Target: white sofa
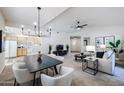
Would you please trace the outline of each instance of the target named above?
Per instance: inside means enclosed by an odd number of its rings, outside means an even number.
[[[99,58],[98,60],[99,68],[98,67],[99,71],[102,71],[109,74],[114,75],[115,69],[115,53],[113,51],[109,50],[110,51],[105,52],[103,56],[103,58]]]
[[[98,70],[109,74],[114,75],[115,69],[115,54],[112,50],[108,50],[110,51],[105,52],[103,56],[103,58],[98,58]],[[92,68],[93,68],[93,65],[89,63],[89,67]]]

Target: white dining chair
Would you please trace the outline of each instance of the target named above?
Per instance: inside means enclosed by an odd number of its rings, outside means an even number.
[[[53,54],[51,54],[47,55],[58,60],[63,61],[64,59],[64,57],[62,56],[57,56]]]
[[[17,85],[28,82],[32,80],[33,80],[33,74],[30,73],[26,67],[26,66],[25,62],[17,62],[15,63],[14,63],[12,67],[15,78],[15,82],[14,85],[16,85],[17,83]]]
[[[53,77],[49,76],[45,74],[41,74],[41,82],[43,86],[70,86],[72,81],[73,73],[74,69],[70,67],[66,67],[62,66],[59,72],[59,74]]]
[[[62,56],[57,56],[53,54],[48,54],[48,56],[49,56],[60,61],[63,61],[64,59],[64,57]],[[52,74],[54,77],[55,73],[54,68],[52,67],[51,66],[50,70],[51,70],[53,74]],[[48,74],[49,74],[49,70],[48,72],[49,69],[48,68],[46,72]],[[58,69],[58,66],[57,67]]]

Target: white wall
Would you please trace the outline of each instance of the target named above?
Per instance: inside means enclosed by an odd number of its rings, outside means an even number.
[[[124,47],[124,26],[107,26],[103,27],[95,27],[80,31],[69,34],[72,36],[81,36],[82,37],[81,41],[82,39],[81,43],[82,42],[81,46],[83,52],[84,51],[83,42],[83,38],[86,37],[90,37],[90,43],[91,45],[95,45],[95,37],[99,37],[108,36],[114,35],[115,36],[115,40],[120,39],[122,43],[122,45],[119,45]]]
[[[87,32],[86,30],[86,35],[89,37],[91,37],[91,39],[90,43],[93,45],[95,45],[95,37],[99,37],[108,36],[114,35],[115,36],[115,40],[120,39],[122,43],[123,46],[124,44],[124,34],[123,36],[124,30],[124,26],[110,26],[108,27],[95,27],[91,29],[90,28]]]
[[[124,30],[124,26],[115,26],[117,25],[113,26],[99,27],[95,27],[84,29],[81,31],[75,31],[74,33],[74,31],[70,33],[64,32],[59,32],[58,35],[56,31],[52,31],[51,37],[42,37],[42,42],[41,40],[42,44],[41,49],[42,53],[48,53],[49,47],[49,45],[52,45],[52,51],[56,50],[55,48],[57,47],[55,46],[61,44],[65,46],[67,44],[71,45],[70,44],[70,36],[81,36],[81,50],[82,52],[85,51],[84,45],[83,42],[83,38],[86,37],[90,37],[90,43],[91,45],[95,45],[95,37],[99,37],[108,36],[114,35],[116,38],[117,39],[121,39],[121,40],[124,46],[124,38],[123,34]]]
[[[4,53],[0,53],[0,73],[1,73],[5,66],[4,61],[5,63],[5,57]],[[5,22],[2,14],[1,13],[0,11],[0,29],[4,29]]]
[[[52,31],[51,36],[52,37],[43,37],[42,40],[42,53],[48,53],[49,49],[49,45],[52,45],[52,51],[56,50],[56,45],[62,44],[63,46],[64,44],[64,49],[66,49],[66,45],[69,44],[70,44],[70,38],[68,33],[62,32],[57,33],[56,31]]]
[[[95,45],[95,37],[99,37],[108,36],[114,35],[116,40],[119,39],[120,39],[122,43],[121,47],[122,45],[124,48],[124,26],[115,26],[117,25],[113,26],[99,27],[95,27],[87,29],[80,31],[76,31],[71,33],[61,32],[58,34],[55,32],[53,32],[51,38],[43,39],[43,44],[42,48],[43,46],[42,50],[43,48],[43,53],[48,53],[48,46],[50,43],[53,47],[53,50],[55,50],[55,46],[58,44],[62,44],[64,45],[69,44],[70,46],[70,36],[81,36],[81,50],[82,52],[85,51],[84,45],[83,42],[83,38],[86,37],[90,37],[90,43],[91,45]]]
[[[3,16],[0,10],[0,29],[4,29],[5,23],[4,17]]]

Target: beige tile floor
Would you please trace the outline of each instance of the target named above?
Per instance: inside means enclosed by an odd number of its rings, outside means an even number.
[[[73,86],[123,86],[124,84],[124,69],[119,67],[116,67],[115,74],[114,76],[109,75],[99,72],[95,75],[97,76],[92,75],[82,71],[81,68],[81,64],[80,62],[76,62],[75,63],[73,54],[70,54],[64,57],[64,61],[63,65],[66,66],[73,67],[75,69],[72,83]],[[0,76],[0,85],[13,85],[14,79],[14,78],[11,66],[14,62],[24,59],[22,57],[20,58],[15,58],[8,61],[7,59],[6,62],[6,66],[4,70]]]

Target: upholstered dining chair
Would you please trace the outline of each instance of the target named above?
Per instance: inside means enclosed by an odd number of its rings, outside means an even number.
[[[28,82],[32,80],[33,80],[33,74],[30,73],[26,67],[26,66],[25,62],[18,62],[14,63],[12,67],[15,78],[15,79],[14,85],[18,84],[17,85]]]
[[[49,76],[45,74],[41,74],[41,82],[43,86],[70,86],[72,81],[73,73],[74,69],[70,67],[66,67],[62,66],[59,72],[59,74],[53,77]]]
[[[58,60],[63,61],[64,59],[64,57],[62,56],[57,56],[53,54],[51,54],[47,55]]]
[[[49,54],[48,56],[49,56],[56,59],[60,61],[63,61],[64,59],[64,57],[62,56],[57,56],[53,54]],[[55,72],[53,67],[50,68],[52,71],[54,77],[55,73]],[[48,70],[47,68],[47,75],[49,71]],[[58,67],[57,66],[57,68],[58,68]]]

